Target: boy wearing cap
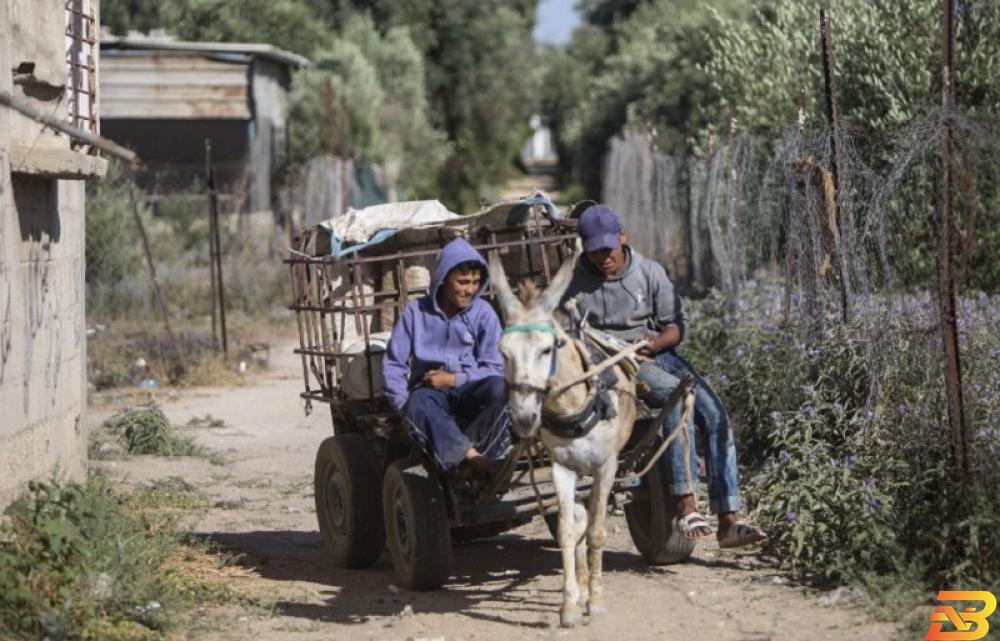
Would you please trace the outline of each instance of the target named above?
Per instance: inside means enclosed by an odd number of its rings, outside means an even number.
[[[428,295],[408,303],[393,330],[383,358],[383,374],[387,399],[394,410],[401,414],[410,434],[445,472],[454,472],[464,462],[480,472],[490,473],[510,447],[509,416],[506,406],[506,387],[503,375],[503,361],[498,349],[501,325],[493,308],[479,296],[488,284],[488,267],[481,255],[463,239],[457,237],[444,247],[433,274]]]
[[[693,444],[695,424],[701,429],[705,440],[710,506],[719,516],[718,540],[721,547],[737,547],[766,539],[761,529],[736,518],[740,509],[735,444],[724,407],[709,385],[690,364],[678,355],[674,349],[683,339],[685,327],[681,301],[662,265],[642,256],[626,243],[626,236],[618,215],[607,205],[595,205],[583,211],[578,228],[584,250],[577,263],[572,281],[563,299],[575,298],[577,307],[592,326],[630,342],[645,340],[647,345],[640,351],[639,379],[651,390],[642,398],[649,406],[661,408],[684,374],[692,376],[696,381],[694,422],[688,426]],[[694,448],[685,448],[681,439],[675,439],[661,463],[670,463],[670,492],[675,497],[680,530],[687,538],[694,539],[710,536],[714,530],[698,511],[695,497],[697,479],[686,479],[684,457],[689,455],[692,469],[698,469]],[[666,425],[676,425],[682,415],[678,405],[672,411]]]

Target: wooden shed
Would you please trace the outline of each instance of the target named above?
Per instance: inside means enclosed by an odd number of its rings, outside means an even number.
[[[134,149],[145,164],[167,182],[158,186],[161,191],[184,190],[204,172],[205,140],[210,140],[219,182],[224,189],[244,191],[248,195],[243,207],[250,212],[271,210],[274,160],[284,149],[289,90],[293,70],[309,65],[307,58],[264,44],[186,42],[148,36],[103,37],[101,41],[102,68],[100,78],[102,133]]]

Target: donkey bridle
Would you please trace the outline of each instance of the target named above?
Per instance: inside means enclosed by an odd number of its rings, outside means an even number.
[[[509,326],[503,330],[503,333],[528,332],[541,332],[551,334],[555,338],[547,381],[551,382],[556,371],[557,359],[557,350],[566,344],[565,340],[560,337],[552,324],[548,323],[523,323]],[[550,386],[550,382],[544,387],[523,383],[512,383],[507,381],[508,389],[526,393],[532,393],[544,395],[548,393]]]
[[[600,420],[612,418],[616,415],[608,390],[617,382],[617,378],[609,370],[600,377],[597,388],[589,394],[589,402],[578,414],[568,417],[562,417],[546,412],[543,405],[543,418],[547,429],[558,436],[566,438],[578,438],[586,435]],[[525,383],[512,383],[506,380],[508,389],[525,393],[534,393],[544,396],[549,392],[550,386],[556,372],[557,358],[557,350],[566,345],[566,341],[560,337],[552,323],[524,323],[510,326],[504,329],[504,333],[523,332],[540,332],[552,334],[556,338],[553,349],[547,386],[542,387]]]

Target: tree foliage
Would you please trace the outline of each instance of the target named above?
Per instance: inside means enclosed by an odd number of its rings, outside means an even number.
[[[130,30],[146,32],[160,28],[184,40],[235,42],[263,42],[307,56],[317,47],[328,41],[332,35],[332,11],[329,3],[322,0],[243,0],[236,2],[221,0],[103,0],[101,4],[102,24],[111,28],[114,33],[123,34]]]
[[[389,177],[398,173],[403,195],[429,195],[434,192],[456,210],[468,210],[503,181],[527,132],[528,117],[537,107],[538,78],[535,49],[530,37],[537,0],[330,0],[245,0],[237,3],[220,0],[104,0],[103,21],[117,33],[160,28],[187,40],[265,42],[308,56],[316,62],[316,68],[301,72],[295,83],[293,102],[295,155],[300,156],[330,147],[383,163]],[[328,85],[334,97],[334,126],[325,103]]]
[[[601,161],[609,139],[627,126],[654,130],[659,147],[672,151],[687,149],[692,145],[696,134],[706,127],[718,101],[703,66],[709,61],[709,38],[720,23],[696,0],[653,0],[645,2],[592,1],[584,3],[588,22],[577,30],[563,54],[552,57],[547,65],[543,98],[552,115],[563,158],[568,156],[573,166],[573,178],[581,181],[592,196],[599,190]],[[727,0],[715,4],[717,15],[741,15],[739,3]]]
[[[534,62],[534,46],[530,38],[532,24],[523,14],[499,1],[468,2],[464,0],[446,0],[435,4],[436,43],[428,52],[428,90],[438,123],[448,134],[454,146],[440,176],[445,198],[467,210],[473,207],[490,186],[502,182],[520,146],[527,136],[527,121],[535,107],[537,80]]]
[[[313,54],[314,67],[299,72],[295,78],[291,100],[293,162],[300,162],[323,152],[347,156],[359,156],[383,165],[390,189],[401,186],[403,196],[424,197],[433,191],[434,170],[442,161],[446,148],[444,136],[430,124],[423,80],[424,62],[405,27],[392,28],[384,35],[378,33],[367,15],[351,16],[340,33],[340,37]]]
[[[809,115],[825,113],[819,25],[820,8],[831,7],[832,35],[841,110],[846,120],[867,131],[891,129],[913,119],[926,105],[939,103],[941,54],[940,4],[914,0],[884,3],[861,0],[794,0],[780,3],[756,3],[751,20],[740,20],[714,13],[710,39],[711,57],[704,67],[725,106],[732,107],[751,128],[779,129],[792,121],[800,88],[807,93]],[[1000,54],[1000,7],[991,2],[961,2],[954,21],[956,35],[955,62],[957,104],[971,110],[994,110],[1000,103],[1000,89],[994,73]]]

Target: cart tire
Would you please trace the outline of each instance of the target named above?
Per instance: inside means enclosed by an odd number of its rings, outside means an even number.
[[[332,554],[335,564],[342,568],[362,568],[371,566],[381,554],[385,546],[385,535],[381,510],[381,468],[374,451],[362,434],[348,433],[326,438],[320,445],[316,458],[314,476],[314,490],[316,510],[320,531]]]
[[[450,575],[451,559],[451,539],[443,489],[436,474],[423,465],[397,461],[386,470],[383,486],[383,508],[387,546],[397,575],[403,587],[412,590],[433,590],[442,586]]]
[[[684,561],[691,555],[695,547],[695,541],[684,538],[676,524],[677,515],[670,495],[666,488],[666,480],[660,465],[655,465],[644,477],[643,482],[624,509],[629,532],[636,547],[650,565],[663,565]]]

